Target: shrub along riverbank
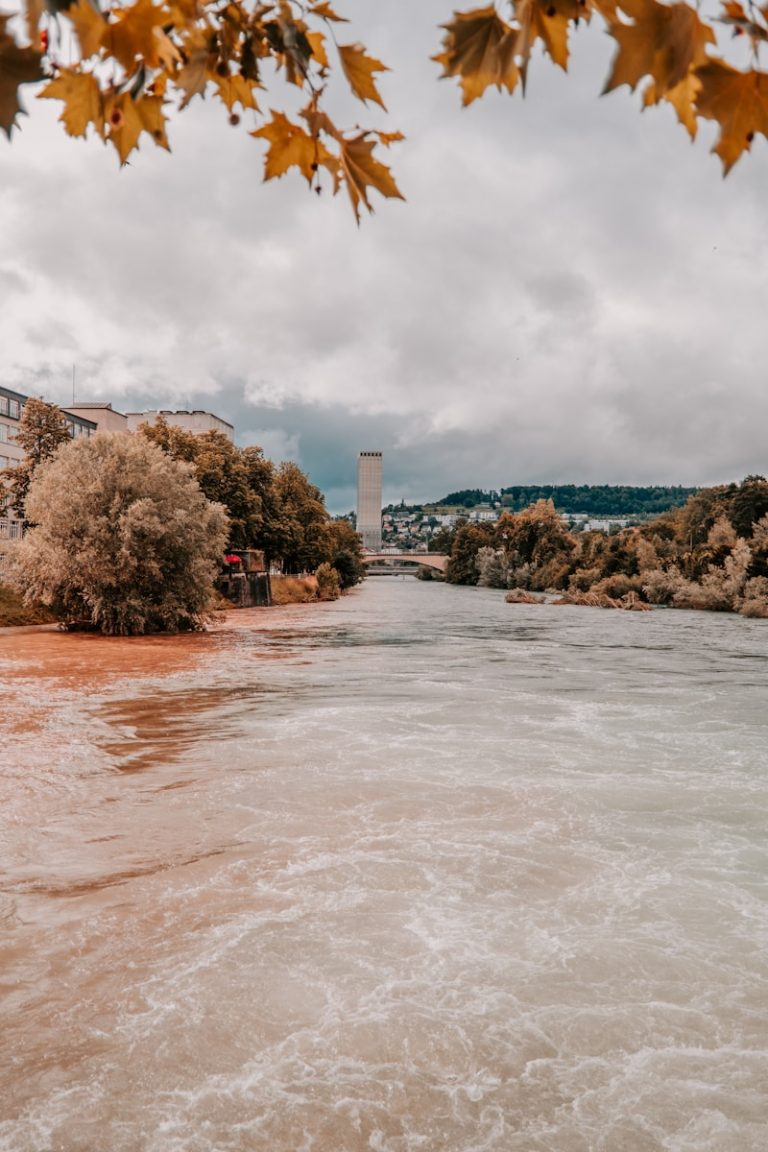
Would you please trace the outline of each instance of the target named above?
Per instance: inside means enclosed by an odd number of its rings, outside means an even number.
[[[38,604],[26,605],[20,593],[0,583],[0,627],[10,627],[36,625],[57,622],[57,617],[47,608]]]
[[[504,513],[495,524],[465,523],[455,528],[446,575],[448,582],[535,592],[562,592],[562,602],[610,607],[655,604],[679,608],[740,613],[748,617],[768,618],[768,483],[763,476],[748,476],[743,482],[699,490],[684,506],[672,509],[656,519],[609,535],[602,532],[573,532],[550,500],[542,500],[516,514]]]

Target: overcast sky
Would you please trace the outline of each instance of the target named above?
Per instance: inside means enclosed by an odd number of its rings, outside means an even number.
[[[345,122],[401,129],[408,139],[389,153],[405,202],[376,200],[377,213],[357,228],[345,196],[311,195],[298,174],[262,184],[263,145],[248,136],[249,122],[232,129],[218,101],[194,102],[171,126],[171,156],[148,141],[121,172],[113,149],[67,138],[56,122],[60,104],[25,98],[31,111],[10,146],[0,135],[0,382],[62,404],[71,402],[73,364],[79,400],[111,401],[117,410],[202,407],[233,421],[239,444],[260,443],[272,459],[295,459],[323,490],[334,513],[353,508],[357,451],[383,450],[386,500],[430,500],[457,488],[534,482],[708,484],[768,471],[767,436],[768,148],[761,138],[724,182],[708,124],[692,146],[669,106],[639,113],[640,98],[625,89],[600,99],[613,45],[597,26],[578,31],[569,76],[536,56],[525,101],[495,92],[463,111],[457,85],[437,79],[438,24],[460,5],[444,0],[339,0],[337,7],[355,18],[347,32],[393,68],[379,83],[390,113],[351,107]],[[259,98],[264,108],[285,106],[281,83]]]

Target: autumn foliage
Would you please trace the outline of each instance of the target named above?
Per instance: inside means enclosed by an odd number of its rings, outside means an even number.
[[[528,593],[562,592],[561,603],[636,608],[652,603],[679,608],[735,612],[752,617],[768,618],[768,482],[763,476],[749,476],[741,483],[702,489],[690,497],[684,506],[671,509],[657,518],[609,535],[601,531],[570,532],[551,500],[542,500],[516,513],[505,512],[495,524],[461,524],[454,532],[446,575],[448,582],[513,589],[512,602],[531,602]]]
[[[382,154],[403,135],[396,130],[339,127],[327,112],[327,93],[338,79],[360,103],[385,108],[378,82],[387,66],[348,32],[348,19],[327,0],[276,0],[275,4],[241,0],[119,0],[103,11],[96,0],[22,0],[17,14],[0,14],[0,126],[9,137],[22,109],[18,94],[23,85],[43,85],[37,96],[62,102],[61,120],[68,135],[82,138],[90,132],[114,148],[124,164],[144,137],[169,150],[168,121],[171,114],[212,93],[235,127],[247,111],[258,123],[250,134],[265,145],[265,179],[279,178],[294,168],[318,191],[324,174],[335,192],[344,187],[359,221],[361,206],[372,212],[371,190],[391,199],[402,197]],[[720,131],[714,148],[727,172],[759,133],[768,136],[768,74],[756,66],[759,47],[768,37],[768,8],[726,0],[708,21],[693,5],[642,0],[509,0],[455,13],[442,27],[442,49],[433,58],[442,68],[442,77],[458,80],[465,106],[484,95],[488,88],[525,92],[532,55],[543,55],[562,70],[568,67],[571,37],[579,27],[597,20],[615,41],[615,55],[603,91],[641,85],[644,107],[668,101],[692,138],[702,118],[717,121]],[[273,89],[283,83],[300,94],[294,114],[273,107]],[[725,60],[725,43],[736,36],[747,48],[743,59]]]

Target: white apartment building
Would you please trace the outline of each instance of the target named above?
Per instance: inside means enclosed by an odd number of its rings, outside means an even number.
[[[126,413],[128,431],[135,432],[141,423],[155,424],[161,416],[169,425],[197,435],[203,434],[210,431],[218,431],[227,436],[230,441],[234,441],[234,429],[233,425],[212,413],[201,410],[188,411],[184,410],[173,411],[169,410],[147,410],[142,412]]]
[[[64,412],[94,423],[98,431],[115,431],[128,432],[128,419],[126,415],[112,408],[111,403],[82,402],[66,408]]]
[[[382,475],[383,459],[381,451],[364,451],[359,453],[357,472],[357,531],[362,539],[363,547],[375,551],[380,551],[382,542]]]
[[[26,396],[4,387],[0,386],[0,469],[16,466],[22,459],[24,454],[22,450],[15,442],[15,431],[21,416]],[[0,492],[0,540],[21,536],[21,523],[15,516],[9,504],[9,499]]]

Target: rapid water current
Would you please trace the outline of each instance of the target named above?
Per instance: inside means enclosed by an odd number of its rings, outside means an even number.
[[[1,1152],[764,1152],[768,1145],[768,622],[692,612],[623,613],[571,607],[507,605],[500,592],[380,577],[333,604],[232,613],[226,624],[205,635],[127,640],[37,630],[0,632],[0,1147]]]

